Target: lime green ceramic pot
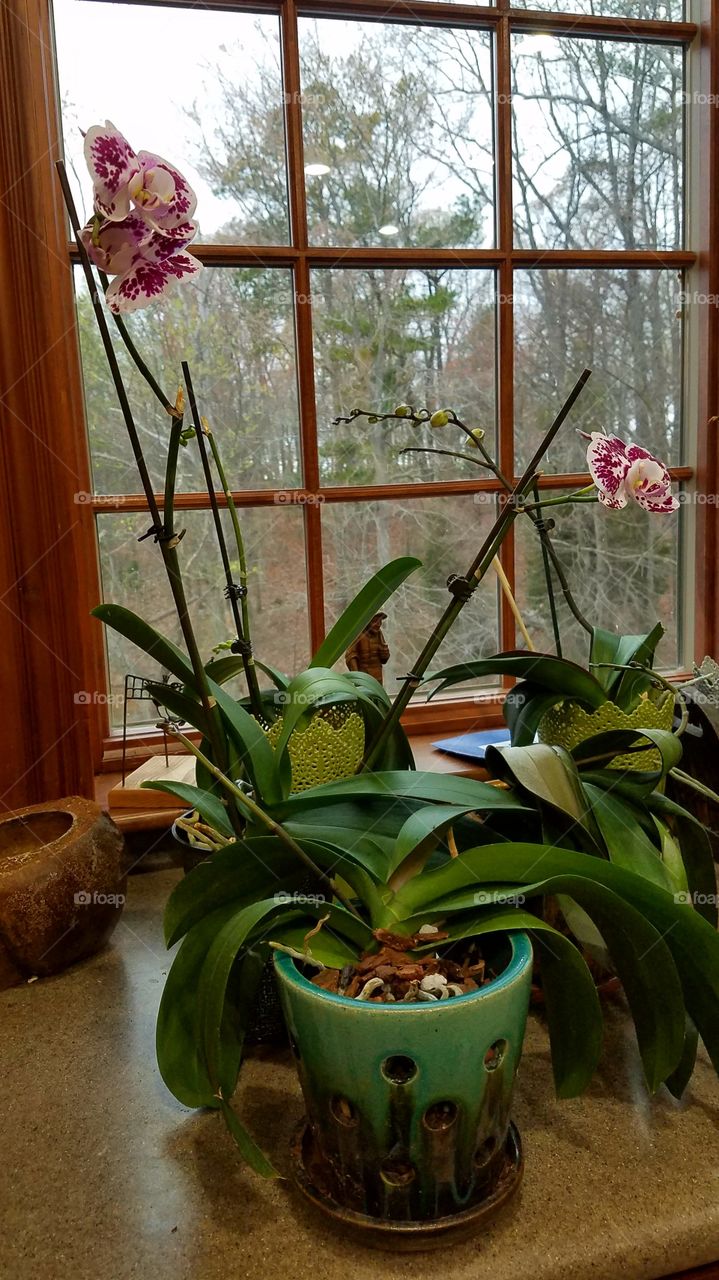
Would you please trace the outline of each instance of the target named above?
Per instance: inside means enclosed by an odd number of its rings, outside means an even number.
[[[320,1171],[317,1181],[336,1205],[378,1219],[420,1222],[458,1214],[488,1197],[506,1169],[512,1093],[525,1030],[532,974],[532,947],[526,934],[516,933],[499,938],[502,969],[497,977],[474,993],[433,1003],[373,1004],[330,993],[309,982],[287,954],[274,957],[281,999],[297,1064]]]
[[[365,728],[363,716],[357,711],[355,703],[340,703],[316,712],[304,730],[297,729],[290,738],[289,753],[292,770],[292,793],[298,793],[313,787],[345,779],[356,774],[362,761],[365,745]],[[273,747],[281,734],[282,722],[279,718],[265,732]]]
[[[539,724],[537,734],[539,742],[560,746],[570,751],[588,738],[607,731],[619,729],[656,729],[671,730],[674,717],[674,697],[667,691],[657,702],[645,698],[630,712],[625,712],[610,700],[591,713],[572,700],[566,700],[545,713]],[[644,751],[617,756],[608,768],[650,770],[660,767],[661,762],[658,751],[650,748]]]

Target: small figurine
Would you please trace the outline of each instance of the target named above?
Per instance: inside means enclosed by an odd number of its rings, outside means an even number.
[[[390,651],[382,630],[382,622],[388,617],[384,612],[377,612],[346,652],[345,659],[349,670],[364,672],[372,676],[381,684],[383,683],[383,666],[389,660]]]

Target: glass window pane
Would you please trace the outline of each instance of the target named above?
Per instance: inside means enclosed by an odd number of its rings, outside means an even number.
[[[684,6],[681,0],[513,0],[513,7],[594,16],[603,16],[643,20],[682,21],[684,16]]]
[[[544,508],[556,523],[552,536],[554,546],[561,559],[575,602],[590,624],[623,634],[643,634],[660,620],[666,629],[657,654],[658,666],[669,670],[681,664],[679,592],[679,545],[683,512],[665,516],[651,516],[633,503],[621,511],[610,511],[598,504]],[[533,642],[540,651],[555,652],[539,539],[527,518],[521,517],[516,524],[516,554],[517,600]],[[557,587],[556,591],[563,656],[585,664],[588,660],[589,636],[570,612]],[[559,495],[545,490],[546,497]]]
[[[300,507],[282,506],[241,511],[241,520],[249,571],[249,596],[253,645],[257,657],[290,674],[305,666],[309,655],[308,620],[306,596],[303,518]],[[97,519],[103,599],[123,605],[149,620],[160,631],[184,648],[161,556],[152,543],[136,541],[148,526],[147,514],[102,513]],[[179,551],[191,616],[203,659],[210,659],[214,646],[233,638],[231,614],[224,593],[225,582],[210,512],[177,511],[177,527],[187,529]],[[127,672],[156,679],[160,677],[157,665],[109,628],[106,637],[109,664],[111,723],[115,728],[122,725],[123,678]],[[130,723],[147,723],[156,719],[147,702],[134,706]],[[226,511],[222,514],[232,562],[236,564],[230,521]],[[238,697],[243,691],[239,680],[229,686]]]
[[[584,366],[592,369],[592,376],[550,452],[543,470],[557,472],[586,472],[586,445],[576,431],[602,431],[649,448],[670,465],[681,463],[682,320],[678,314],[681,280],[677,272],[636,270],[517,270],[514,277],[515,357],[515,431],[517,466],[525,464]]]
[[[310,241],[315,244],[358,246],[485,246],[493,244],[493,148],[491,37],[485,32],[374,23],[300,19],[305,169]]]
[[[390,411],[399,403],[436,408],[451,406],[471,428],[483,427],[490,445],[495,435],[495,319],[494,272],[435,268],[424,270],[315,270],[312,279],[313,320],[315,333],[315,372],[320,453],[323,482],[330,485],[387,483],[465,478],[474,474],[469,463],[435,455],[412,453],[399,456],[402,448],[423,445],[459,449],[460,437],[452,431],[417,430],[406,424],[331,426],[334,417],[357,407]]]
[[[408,672],[450,599],[445,582],[451,573],[465,573],[496,517],[495,504],[484,495],[451,498],[427,498],[364,503],[325,503],[322,512],[326,620],[329,626],[367,579],[391,558],[408,555],[417,556],[423,564],[385,606],[388,617],[383,629],[392,654],[384,672],[384,685],[392,696],[399,687],[399,679]],[[479,587],[439,649],[434,668],[496,652],[499,648],[496,580],[491,572]]]
[[[680,247],[682,242],[682,116],[683,50],[674,46],[524,34],[513,39],[514,199],[515,242],[521,247],[642,249]]]
[[[230,485],[235,490],[301,485],[301,477],[291,272],[284,269],[240,268],[207,268],[148,309],[125,317],[136,346],[172,401],[181,377],[181,360],[189,361],[199,408],[214,429]],[[95,491],[101,495],[139,491],[140,483],[81,270],[75,272],[79,330]],[[116,349],[155,487],[163,488],[169,420],[116,336]],[[179,454],[177,492],[205,490],[196,441],[191,440]]]
[[[81,130],[110,118],[136,150],[154,151],[177,165],[198,193],[199,240],[251,244],[288,243],[288,211],[278,17],[215,10],[101,3],[96,0],[55,0],[54,8],[66,159],[80,213],[89,217],[91,188],[83,156]]]

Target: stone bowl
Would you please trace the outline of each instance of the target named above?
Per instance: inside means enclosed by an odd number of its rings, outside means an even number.
[[[124,905],[126,882],[123,836],[100,805],[78,796],[48,804],[29,806],[0,819],[0,990],[33,977],[53,974],[102,947],[118,923]]]

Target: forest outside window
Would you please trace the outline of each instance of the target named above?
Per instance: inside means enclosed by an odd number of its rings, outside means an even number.
[[[575,486],[587,464],[575,427],[636,439],[663,458],[690,489],[694,426],[687,416],[687,362],[680,295],[693,262],[683,103],[688,39],[677,0],[606,0],[601,35],[548,2],[546,30],[515,9],[463,5],[459,22],[446,3],[418,2],[402,22],[392,5],[368,15],[349,0],[320,17],[321,6],[282,0],[258,13],[240,1],[215,9],[115,3],[111,0],[56,0],[54,11],[65,152],[81,217],[85,208],[81,128],[109,117],[136,146],[174,157],[198,192],[200,276],[149,310],[129,318],[146,359],[171,386],[185,358],[218,439],[246,529],[259,657],[294,672],[367,575],[394,555],[417,554],[424,566],[394,599],[387,631],[393,655],[384,678],[392,693],[446,601],[446,577],[465,568],[495,514],[499,486],[457,458],[401,451],[419,443],[412,427],[334,427],[331,420],[355,407],[450,404],[498,450],[506,472],[518,473],[582,368],[594,370],[587,390],[545,465],[545,484],[558,493]],[[692,573],[689,508],[669,526],[596,507],[580,520],[564,507],[554,539],[588,615],[629,632],[656,615],[671,620],[660,659],[671,670],[691,660],[689,627],[680,582]],[[78,271],[76,293],[103,593],[178,638],[161,567],[137,541],[147,522],[86,291]],[[198,458],[190,447],[181,452],[178,491],[198,635],[207,654],[231,632]],[[490,575],[441,650],[442,665],[514,646],[513,621]],[[551,645],[538,546],[522,528],[502,554],[534,643]],[[118,352],[158,491],[168,424],[118,344]],[[103,60],[77,59],[78,42],[102,49],[111,22],[114,65],[136,67],[139,41],[162,50],[168,69],[128,95],[126,77],[108,75]],[[109,640],[110,728],[118,728],[123,675],[138,665],[133,647],[116,637]],[[584,635],[564,618],[567,654],[584,654]]]

